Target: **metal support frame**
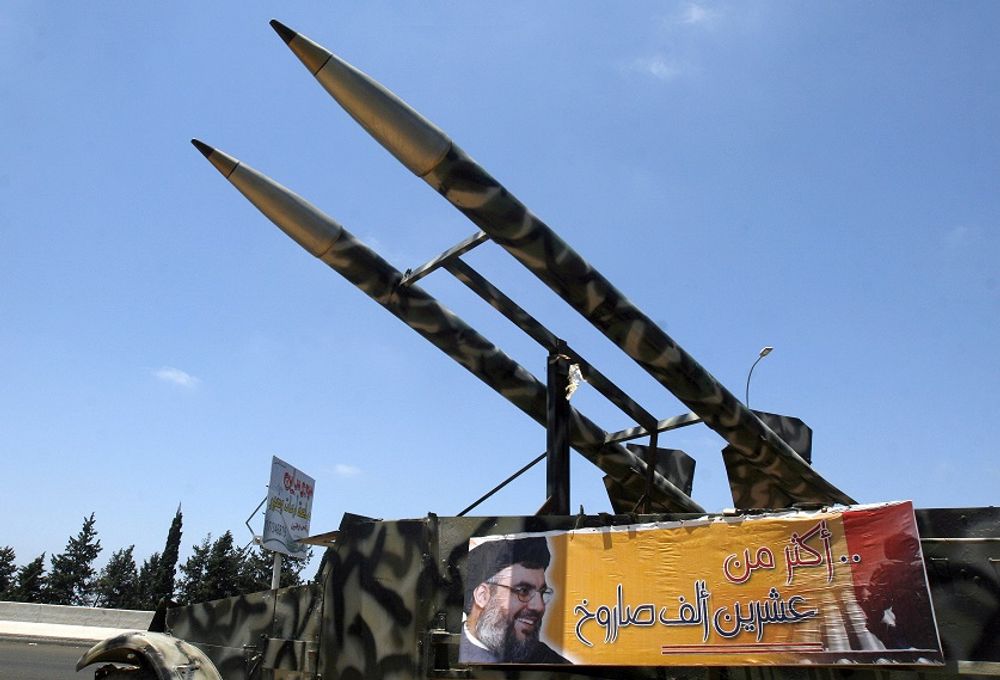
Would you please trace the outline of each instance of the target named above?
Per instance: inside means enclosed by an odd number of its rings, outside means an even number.
[[[546,490],[547,498],[545,506],[547,514],[566,515],[570,514],[570,452],[568,432],[569,401],[567,397],[570,359],[567,355],[552,351],[547,358],[547,447]],[[651,483],[651,476],[646,483]]]
[[[755,484],[738,481],[756,507],[786,507],[795,503],[854,503],[853,499],[812,469],[792,447],[744,405],[616,287],[445,134],[386,88],[317,44],[274,21],[278,34],[341,106],[395,158],[444,197],[455,208],[559,296],[725,440],[734,458],[728,469],[744,466],[760,474]],[[405,277],[375,257],[367,257],[377,273],[390,273],[390,279],[378,279],[369,272],[358,272],[354,254],[369,255],[343,227],[258,173],[195,139],[195,145],[240,191],[293,238],[434,343],[434,335],[410,318],[411,310],[394,303],[393,297],[407,291],[407,283],[456,258],[462,249],[473,246],[479,235]],[[615,450],[615,456],[604,456],[587,441],[586,455],[603,469],[606,463],[631,483],[634,492],[637,468],[646,464]],[[698,504],[671,485],[661,485],[655,474],[654,480],[671,502]],[[536,384],[534,410],[522,401],[517,406],[540,421],[542,385]],[[454,319],[434,304],[433,313],[411,314],[429,320]],[[500,380],[472,371],[497,390]],[[651,431],[658,431],[657,422],[637,422]],[[450,355],[457,348],[435,343]],[[458,347],[474,352],[458,337]],[[317,64],[334,63],[335,68],[317,68]],[[577,420],[575,413],[571,429],[575,437]],[[383,290],[387,282],[394,290]]]
[[[635,401],[626,393],[562,340],[558,338],[532,316],[465,262],[457,257],[446,262],[443,266],[450,273],[524,332],[550,352],[558,351],[568,356],[575,363],[579,364],[586,381],[607,399],[629,417],[641,425],[650,429],[655,426],[656,418]]]
[[[658,431],[654,428],[650,433],[650,439],[649,448],[646,455],[645,462],[647,467],[646,472],[646,491],[644,495],[644,513],[649,514],[653,513],[652,496],[653,477],[656,467],[658,435]]]
[[[531,461],[512,474],[499,484],[494,487],[468,506],[455,516],[461,517],[470,512],[502,489],[542,460],[547,457],[547,452],[543,452]]]
[[[661,420],[656,423],[655,429],[658,433],[696,424],[703,422],[701,417],[693,413],[688,413]],[[637,439],[649,435],[652,428],[648,429],[642,426],[630,428],[609,434],[605,440],[606,443],[618,443]]]
[[[606,443],[615,443],[645,436],[650,436],[650,447],[646,457],[646,490],[635,507],[642,505],[646,513],[653,512],[651,487],[655,473],[656,451],[659,432],[701,422],[701,418],[691,413],[659,421],[613,382],[462,259],[463,255],[490,238],[482,230],[445,251],[440,255],[415,269],[406,271],[399,285],[409,286],[440,268],[444,269],[548,351],[547,371],[546,452],[499,484],[458,514],[466,514],[542,459],[547,458],[546,485],[546,500],[539,514],[570,514],[570,451],[568,433],[569,401],[567,394],[569,366],[574,363],[579,365],[585,380],[639,426],[607,435]]]
[[[490,238],[482,230],[445,251],[436,258],[412,270],[407,270],[401,280],[399,285],[408,286],[412,284],[465,253],[470,251]]]

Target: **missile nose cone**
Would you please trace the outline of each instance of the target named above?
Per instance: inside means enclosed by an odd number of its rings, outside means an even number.
[[[232,157],[196,139],[192,139],[192,144],[256,207],[277,226],[314,256],[322,257],[340,237],[343,229],[337,222],[299,196],[263,174]]]
[[[209,158],[214,149],[206,144],[197,139],[192,139],[191,142],[206,158]]]
[[[391,92],[369,76],[304,36],[272,20],[272,26],[331,96],[386,149],[415,174],[422,177],[431,171],[445,158],[452,146],[451,140],[439,129]]]
[[[323,67],[332,56],[330,52],[313,41],[275,20],[271,20],[270,24],[275,31],[315,77],[319,70]]]
[[[192,139],[191,142],[216,168],[223,176],[229,178],[239,163],[236,159],[204,143],[197,139]]]
[[[291,42],[292,39],[296,36],[295,32],[277,20],[273,18],[269,23],[279,36],[283,39],[286,44]]]

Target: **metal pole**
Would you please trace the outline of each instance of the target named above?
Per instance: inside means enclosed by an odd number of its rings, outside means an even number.
[[[758,357],[754,362],[749,370],[746,383],[745,398],[745,404],[747,409],[750,409],[749,398],[749,390],[751,378],[754,369],[759,362],[773,350],[773,347],[766,346],[760,350]]]
[[[569,404],[567,393],[570,358],[556,351],[549,354],[547,365],[547,420],[546,424],[547,444],[547,475],[546,480],[547,506],[551,514],[562,515],[570,515],[570,456],[568,432]]]
[[[499,491],[522,474],[538,463],[547,456],[547,452],[543,452],[530,462],[511,475],[457,514],[458,517],[462,517]]]
[[[653,513],[652,496],[652,486],[653,478],[652,476],[656,469],[658,438],[658,431],[654,429],[650,434],[650,438],[649,449],[645,460],[647,468],[646,473],[646,487],[644,511],[647,515]]]
[[[272,573],[271,590],[275,590],[279,588],[282,562],[281,557],[281,553],[275,551],[273,559]]]

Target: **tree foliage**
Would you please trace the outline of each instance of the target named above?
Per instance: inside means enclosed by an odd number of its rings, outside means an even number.
[[[232,534],[228,531],[214,541],[207,535],[199,545],[193,547],[192,554],[180,568],[182,575],[178,589],[178,599],[183,603],[201,602],[269,589],[271,584],[273,561],[272,553],[259,548],[245,553],[234,546]],[[281,587],[300,585],[302,581],[301,574],[307,561],[284,559],[280,583]]]
[[[234,546],[231,532],[227,531],[213,542],[210,534],[204,538],[200,544],[193,547],[192,554],[180,568],[182,575],[178,590],[179,599],[183,603],[202,602],[232,596],[240,593],[240,579],[242,555]]]
[[[174,598],[176,568],[179,556],[182,532],[182,515],[180,505],[178,507],[170,527],[163,552],[159,557],[153,577],[150,601],[150,608],[155,608],[162,599],[170,600]]]
[[[207,559],[204,586],[207,592],[213,593],[212,599],[240,594],[240,578],[242,555],[239,550],[234,547],[233,537],[230,531],[226,531],[222,536],[213,543]]]
[[[181,576],[178,586],[177,598],[180,603],[185,604],[216,599],[213,588],[208,585],[208,559],[213,547],[211,540],[211,533],[204,538],[200,544],[193,546],[192,553],[186,561],[180,566]]]
[[[269,589],[272,581],[273,563],[273,553],[259,546],[254,550],[248,551],[244,557],[241,584],[241,589],[243,593],[255,592]],[[282,563],[279,587],[288,587],[302,584],[301,573],[311,557],[312,553],[311,548],[305,560],[292,559],[282,555]]]
[[[93,564],[101,550],[100,542],[97,538],[94,513],[84,519],[83,525],[76,537],[70,537],[63,553],[52,556],[50,573],[47,579],[43,597],[47,603],[70,605],[89,605],[95,570]]]
[[[139,586],[138,573],[133,556],[134,545],[127,548],[116,551],[102,570],[95,581],[93,602],[96,607],[119,609],[139,609]]]
[[[13,586],[15,576],[17,572],[15,551],[11,546],[6,546],[0,549],[0,599],[9,599],[9,593]]]
[[[154,587],[156,582],[156,575],[159,570],[160,556],[160,552],[154,552],[150,557],[145,560],[139,570],[137,599],[139,608],[145,610],[152,610],[156,608],[159,602],[154,591]]]
[[[45,565],[45,552],[19,569],[15,577],[7,599],[12,601],[38,603],[43,601],[42,596],[46,586]]]
[[[16,567],[14,550],[11,546],[0,547],[0,599],[29,602],[125,609],[154,610],[164,598],[185,604],[201,602],[270,589],[274,554],[258,546],[252,550],[240,550],[229,530],[213,541],[211,533],[193,548],[191,554],[177,570],[182,532],[182,514],[179,506],[168,531],[163,553],[154,552],[137,568],[133,545],[117,550],[98,573],[93,565],[101,550],[93,513],[85,517],[80,532],[69,539],[63,552],[52,556],[50,574],[45,573],[45,553],[19,569]],[[283,557],[280,588],[303,583],[302,572],[312,554],[305,561]]]

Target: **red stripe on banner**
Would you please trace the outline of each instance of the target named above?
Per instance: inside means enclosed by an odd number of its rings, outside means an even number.
[[[660,653],[665,655],[672,654],[708,653],[717,654],[734,654],[761,651],[775,651],[820,652],[824,651],[822,643],[801,643],[797,644],[775,643],[763,643],[751,645],[685,645],[663,646]]]

